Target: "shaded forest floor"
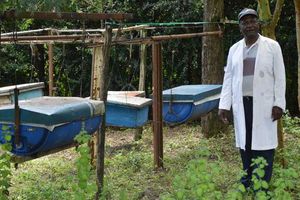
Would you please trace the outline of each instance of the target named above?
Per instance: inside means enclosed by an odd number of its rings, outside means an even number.
[[[105,169],[105,180],[104,199],[150,199],[148,200],[160,199],[170,193],[174,192],[174,177],[184,177],[186,173],[188,163],[196,159],[204,158],[209,163],[213,163],[218,166],[217,176],[212,177],[217,189],[223,194],[232,189],[238,181],[241,174],[241,163],[238,152],[234,145],[233,133],[221,134],[217,138],[205,139],[201,133],[201,128],[198,123],[193,123],[172,127],[164,127],[164,170],[155,171],[153,164],[152,141],[152,130],[149,125],[144,128],[142,140],[136,141],[134,139],[135,129],[107,129]],[[57,199],[64,200],[75,199],[74,186],[74,180],[76,180],[76,171],[75,162],[79,154],[72,148],[64,151],[20,164],[18,169],[13,169],[12,184],[10,188],[10,199]],[[288,166],[300,172],[300,137],[299,128],[297,130],[285,135],[285,153]],[[296,185],[291,192],[294,199],[300,199],[300,179],[294,180]],[[278,171],[280,162],[276,161],[273,179],[281,176]],[[92,172],[91,182],[95,182],[96,177],[94,172]],[[94,194],[90,194],[91,199]]]

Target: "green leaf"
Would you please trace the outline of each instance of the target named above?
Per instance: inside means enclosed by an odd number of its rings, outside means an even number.
[[[265,173],[264,169],[258,169],[257,168],[256,173],[260,178],[263,178],[265,174]]]
[[[254,185],[254,190],[258,190],[261,189],[261,182],[255,182]]]
[[[266,181],[262,181],[262,183],[261,184],[263,189],[268,189],[269,187],[268,183]]]
[[[4,140],[8,142],[11,141],[12,136],[10,135],[5,135],[4,139],[6,139]]]
[[[239,184],[238,189],[240,191],[243,193],[246,192],[246,189],[243,184]]]

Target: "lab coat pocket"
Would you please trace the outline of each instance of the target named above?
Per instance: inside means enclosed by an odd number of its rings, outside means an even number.
[[[269,120],[272,119],[272,115],[273,99],[273,95],[265,95],[264,100],[263,109],[264,117]]]

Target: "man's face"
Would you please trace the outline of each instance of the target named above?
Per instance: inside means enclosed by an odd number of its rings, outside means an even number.
[[[259,23],[257,17],[253,15],[247,15],[243,17],[242,18],[239,23],[240,30],[243,35],[247,38],[256,37],[258,35],[259,31]]]

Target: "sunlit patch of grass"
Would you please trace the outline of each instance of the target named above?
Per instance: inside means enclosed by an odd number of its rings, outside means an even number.
[[[72,194],[71,183],[71,178],[74,177],[75,172],[74,163],[74,159],[76,156],[74,149],[70,149],[66,151],[65,155],[62,153],[55,154],[48,156],[25,162],[18,165],[18,169],[13,169],[12,186],[10,189],[10,195],[12,199],[70,199],[70,195]],[[70,159],[70,153],[74,157]]]

